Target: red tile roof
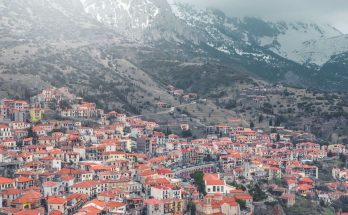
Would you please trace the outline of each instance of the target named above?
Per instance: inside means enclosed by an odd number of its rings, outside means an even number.
[[[59,183],[58,182],[48,181],[46,182],[45,182],[41,185],[44,187],[51,187],[58,186]]]
[[[239,194],[235,194],[234,197],[237,199],[248,200],[252,200],[253,199],[251,195],[250,194],[242,193],[237,193]]]
[[[37,209],[26,209],[22,210],[13,214],[14,215],[42,215],[45,213],[41,210]]]
[[[18,183],[23,183],[33,181],[33,179],[28,177],[19,176],[16,180]]]
[[[39,192],[32,190],[31,190],[27,192],[22,196],[16,199],[11,203],[16,204],[23,204],[30,203],[34,204],[36,202],[40,201],[40,200],[42,196],[43,195]]]
[[[209,185],[225,185],[225,182],[223,180],[219,180],[210,179],[206,180],[206,184]]]
[[[149,205],[157,205],[161,203],[161,200],[153,199],[146,199],[145,201],[144,199],[144,204]]]
[[[17,195],[22,193],[23,191],[20,190],[15,188],[11,188],[6,190],[5,190],[0,193],[3,195]]]
[[[49,196],[47,199],[47,203],[50,204],[65,204],[67,202],[66,198],[59,196]]]
[[[0,177],[0,184],[6,184],[15,182],[15,179],[8,178],[2,177]]]
[[[55,210],[50,213],[48,214],[51,215],[63,215],[63,213],[57,210]]]

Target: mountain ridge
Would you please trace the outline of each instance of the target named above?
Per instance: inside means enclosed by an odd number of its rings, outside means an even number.
[[[91,66],[86,60],[95,57],[83,49],[88,48],[97,49],[111,65],[116,64],[114,56],[117,51],[114,47],[122,47],[123,53],[117,53],[117,59],[124,59],[135,64],[152,78],[155,82],[162,81],[169,83],[180,83],[189,89],[196,90],[202,90],[202,83],[211,84],[204,81],[196,82],[206,77],[214,81],[208,89],[212,90],[222,82],[224,87],[233,84],[236,77],[244,79],[263,79],[270,82],[280,82],[302,87],[310,87],[328,90],[348,90],[346,85],[342,81],[348,76],[344,70],[331,77],[329,84],[323,84],[323,77],[329,76],[331,68],[344,62],[337,62],[346,58],[334,58],[330,56],[324,70],[317,66],[302,64],[276,53],[264,44],[259,44],[260,35],[276,35],[268,22],[255,18],[246,18],[240,19],[228,17],[220,11],[211,9],[201,13],[203,17],[195,16],[197,11],[188,6],[180,12],[191,14],[195,22],[180,18],[173,12],[173,6],[165,0],[132,1],[128,0],[103,1],[91,0],[5,0],[0,3],[0,11],[3,15],[0,21],[0,32],[3,36],[0,40],[0,46],[2,50],[0,54],[0,70],[2,74],[6,73],[5,80],[9,81],[8,85],[20,78],[10,74],[10,71],[15,71],[24,77],[28,75],[19,85],[23,84],[27,87],[25,82],[29,77],[40,80],[38,85],[58,84],[54,77],[60,77],[70,83],[69,74],[82,75],[87,83],[93,83],[93,73],[99,73],[100,66]],[[215,76],[203,76],[199,73],[193,72],[192,80],[184,80],[182,68],[178,65],[204,65]],[[107,78],[112,71],[117,71],[116,67],[105,64],[102,70]],[[66,59],[65,56],[74,56],[81,65],[76,65]],[[128,23],[135,28],[129,28],[118,23]],[[117,22],[107,21],[108,16],[112,20],[116,17]],[[216,76],[226,77],[224,81],[215,77]],[[166,64],[170,61],[175,62],[170,67]],[[101,17],[104,9],[110,12],[104,13],[105,17]],[[72,64],[71,68],[67,69],[65,64]],[[86,11],[86,7],[95,8]],[[118,16],[112,16],[116,10]],[[36,64],[41,65],[36,67],[30,64]],[[277,41],[271,43],[277,45]],[[216,64],[216,68],[210,66]],[[191,72],[195,68],[189,68]],[[70,54],[75,52],[76,56]]]
[[[198,26],[203,24],[216,26],[219,25],[236,37],[236,40],[242,41],[246,44],[251,44],[263,47],[283,57],[303,65],[308,65],[312,64],[321,66],[330,59],[331,56],[342,53],[348,50],[348,39],[345,34],[328,24],[320,25],[314,23],[292,22],[294,23],[278,22],[272,22],[266,21],[253,17],[246,17],[242,18],[234,17],[229,17],[221,11],[214,9],[197,9],[189,4],[175,3],[171,4],[173,13],[179,18],[185,21],[191,26]],[[324,41],[328,43],[325,48],[321,48],[320,44]],[[315,49],[324,49],[326,50],[315,51]],[[337,45],[338,39],[342,40]],[[316,52],[319,56],[315,56]],[[323,53],[325,51],[328,53]]]

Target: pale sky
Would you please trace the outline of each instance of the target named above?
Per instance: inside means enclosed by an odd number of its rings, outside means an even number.
[[[230,16],[235,16],[239,17],[248,16],[260,17],[266,20],[277,21],[297,21],[323,23],[329,24],[335,27],[344,33],[348,33],[348,0],[174,0],[196,5],[200,7],[212,7],[220,9]]]

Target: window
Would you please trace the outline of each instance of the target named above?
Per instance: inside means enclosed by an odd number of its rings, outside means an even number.
[[[213,192],[216,192],[216,186],[213,186]]]

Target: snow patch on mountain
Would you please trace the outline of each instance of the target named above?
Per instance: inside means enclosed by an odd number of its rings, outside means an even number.
[[[316,40],[312,40],[305,42],[303,48],[298,51],[300,56],[304,59],[308,59],[306,63],[310,63],[318,65],[322,65],[329,61],[332,56],[340,54],[346,52],[348,49],[348,35],[341,35],[335,37],[327,38]]]
[[[175,16],[182,20],[188,25],[206,34],[206,45],[225,54],[233,56],[248,57],[258,61],[263,61],[269,63],[273,58],[259,50],[255,50],[252,43],[250,41],[250,36],[247,31],[242,31],[238,28],[238,24],[242,21],[238,19],[231,19],[225,16],[224,14],[217,10],[211,9],[200,9],[188,4],[179,3],[174,0],[170,3],[173,12]]]
[[[279,23],[274,25],[278,29],[280,33],[272,37],[266,36],[258,38],[259,44],[262,46],[267,48],[283,57],[302,64],[312,64],[321,65],[328,61],[332,55],[347,50],[347,46],[344,46],[344,41],[341,47],[340,45],[335,46],[331,38],[341,37],[343,34],[331,26],[327,25],[322,25],[299,23],[293,23],[281,24]],[[346,40],[346,45],[348,41]]]
[[[132,30],[142,30],[148,28],[152,23],[156,16],[159,14],[160,10],[152,0],[80,0],[84,8],[85,12],[89,14],[102,23],[108,25],[113,26],[119,30],[123,31]]]
[[[199,9],[192,6],[188,4],[183,3],[179,3],[175,1],[169,1],[170,6],[173,13],[176,17],[186,22],[188,25],[193,26],[198,23],[211,25],[215,23],[214,17],[213,17],[205,10]]]

